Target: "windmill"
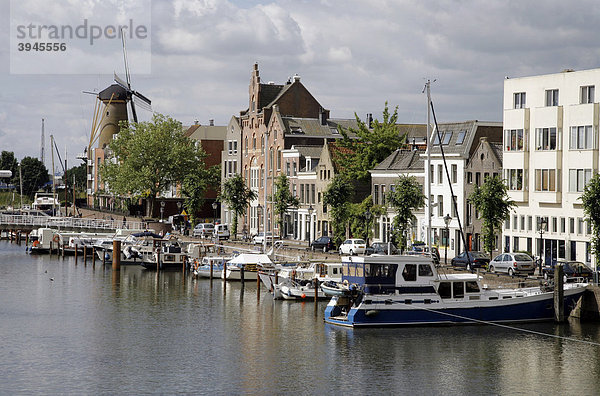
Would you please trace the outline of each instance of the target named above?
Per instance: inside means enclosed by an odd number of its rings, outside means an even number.
[[[104,148],[112,141],[113,135],[119,132],[119,121],[129,121],[127,110],[127,104],[129,101],[131,108],[131,120],[137,124],[138,121],[135,104],[151,112],[151,101],[147,97],[132,89],[125,43],[125,36],[121,29],[121,34],[126,77],[126,81],[124,81],[114,72],[114,83],[98,93],[86,92],[96,95],[98,99],[94,112],[94,116],[92,124],[92,130],[87,151],[89,153],[93,145],[97,142],[99,148]]]

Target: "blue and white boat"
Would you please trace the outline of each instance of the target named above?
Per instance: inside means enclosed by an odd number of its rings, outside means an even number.
[[[554,316],[553,292],[541,287],[533,287],[510,289],[489,289],[481,284],[478,274],[440,274],[430,258],[417,256],[367,256],[363,257],[343,257],[342,274],[344,284],[348,284],[348,292],[341,296],[333,296],[325,311],[325,319],[327,323],[351,327],[374,326],[435,325],[501,322],[524,322],[552,320]],[[564,313],[567,318],[586,288],[587,284],[577,283],[564,284]]]

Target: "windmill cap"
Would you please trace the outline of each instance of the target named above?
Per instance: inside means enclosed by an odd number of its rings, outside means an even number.
[[[117,84],[112,84],[107,88],[99,92],[98,98],[103,101],[108,101],[113,97],[112,101],[119,100],[123,101],[127,100],[127,92],[124,88]]]

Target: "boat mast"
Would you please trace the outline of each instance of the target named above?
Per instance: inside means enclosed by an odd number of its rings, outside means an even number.
[[[55,174],[54,153],[54,140],[53,135],[50,135],[51,141],[51,145],[52,173],[52,216],[56,216],[55,207],[55,192],[56,194],[55,185]]]
[[[432,134],[431,131],[431,109],[430,105],[431,101],[430,90],[431,81],[428,79],[425,85],[425,89],[427,96],[427,123],[426,152],[425,173],[424,178],[426,185],[426,198],[427,202],[425,214],[427,219],[426,238],[426,245],[430,247],[431,241],[431,186],[430,173],[431,151]]]

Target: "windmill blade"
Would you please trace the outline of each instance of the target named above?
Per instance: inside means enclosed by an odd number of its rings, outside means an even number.
[[[130,81],[130,76],[127,58],[126,48],[125,41],[125,36],[123,26],[121,29],[121,35],[123,50],[123,52],[125,67],[126,78],[127,86],[130,90],[131,86]]]
[[[114,74],[114,81],[128,92],[130,91],[130,89],[125,81],[123,81],[115,72]]]
[[[134,96],[133,98],[135,102],[137,110],[138,109],[140,108],[147,111],[152,112],[152,106]]]
[[[141,100],[149,105],[151,105],[151,100],[146,97],[140,93],[136,91],[132,91],[132,94],[139,98]]]
[[[130,102],[132,113],[133,118],[135,123],[139,122],[138,121],[133,98],[134,97],[130,97]]]

